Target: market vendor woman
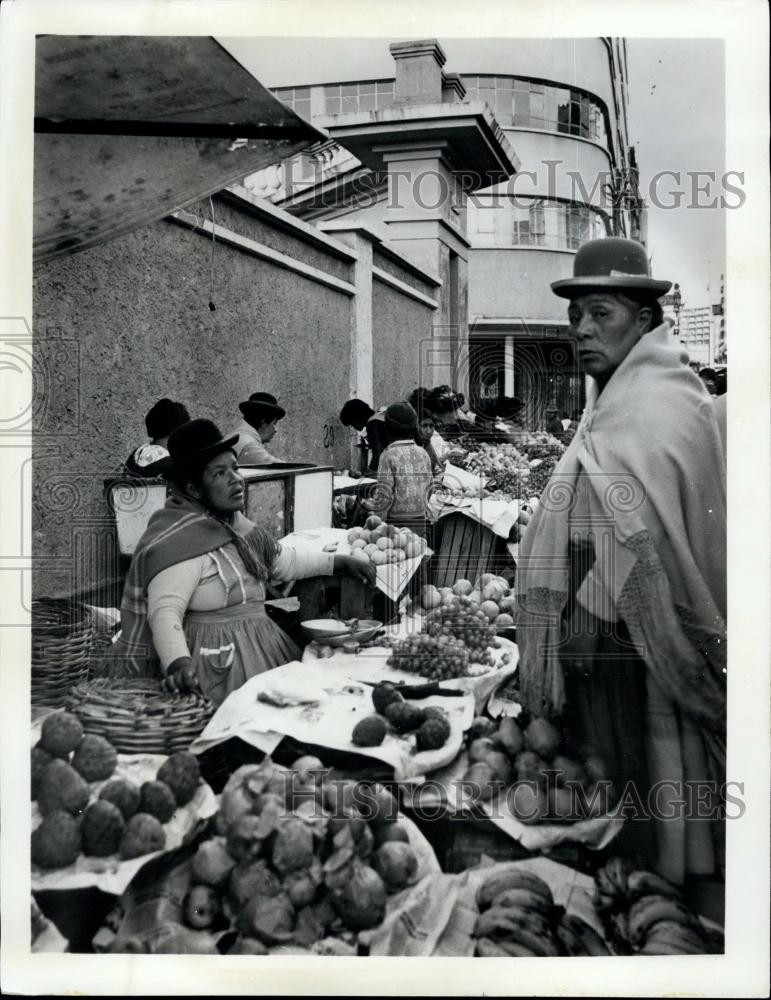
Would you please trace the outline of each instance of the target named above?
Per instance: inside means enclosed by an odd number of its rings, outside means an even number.
[[[574,277],[553,283],[553,292],[569,300],[568,315],[581,366],[589,378],[586,413],[571,443],[556,468],[522,542],[517,569],[519,672],[523,702],[530,713],[557,715],[577,742],[602,757],[619,794],[635,793],[654,822],[628,821],[623,835],[655,859],[660,872],[677,882],[721,872],[722,826],[679,806],[695,783],[725,781],[726,563],[726,489],[723,444],[711,396],[688,366],[686,354],[663,320],[659,300],[672,283],[651,278],[644,247],[630,240],[610,238],[585,243],[574,259]]]
[[[286,547],[243,515],[245,488],[232,448],[236,437],[225,438],[211,421],[198,419],[181,426],[169,439],[169,465],[166,474],[173,488],[164,508],[153,515],[131,562],[121,609],[121,643],[136,673],[163,676],[168,687],[184,690],[198,688],[217,705],[252,676],[298,658],[302,652],[265,613],[265,584],[268,580],[287,581],[317,575],[346,574],[374,583],[375,568],[349,557]]]

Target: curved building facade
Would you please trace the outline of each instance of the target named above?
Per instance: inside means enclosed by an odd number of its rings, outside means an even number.
[[[606,235],[625,235],[645,242],[644,207],[637,188],[637,166],[627,126],[628,83],[626,46],[623,39],[587,38],[579,39],[448,39],[438,47],[455,73],[442,73],[442,103],[486,105],[520,163],[516,173],[492,186],[471,180],[468,197],[457,203],[453,220],[467,246],[467,350],[459,352],[455,381],[477,404],[501,396],[517,396],[525,403],[524,420],[530,428],[542,427],[548,403],[569,414],[583,406],[583,389],[568,328],[565,303],[550,292],[551,282],[571,275],[574,253],[584,241]],[[389,179],[348,151],[338,125],[350,116],[393,114],[400,106],[399,79],[387,73],[387,42],[382,39],[380,51],[369,60],[373,79],[345,79],[345,58],[338,61],[336,78],[274,88],[274,93],[301,114],[329,131],[333,141],[299,156],[286,166],[278,185],[264,193],[287,210],[312,222],[352,216],[373,225],[388,225],[391,220]],[[427,218],[436,206],[425,205]]]

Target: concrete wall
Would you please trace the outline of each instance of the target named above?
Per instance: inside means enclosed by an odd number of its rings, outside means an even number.
[[[374,399],[372,405],[376,408],[407,397],[419,384],[421,350],[431,341],[434,312],[427,306],[401,295],[398,291],[379,281],[374,281],[372,291],[372,334],[374,347],[373,370]]]
[[[103,497],[102,482],[146,436],[144,414],[162,395],[183,401],[193,417],[210,417],[226,432],[241,418],[236,404],[258,389],[274,393],[288,411],[270,447],[279,458],[343,467],[350,463],[349,435],[338,422],[339,409],[349,396],[352,327],[355,297],[224,242],[225,230],[248,238],[353,286],[355,262],[322,246],[290,218],[260,219],[250,208],[217,198],[213,204],[221,238],[165,220],[87,251],[38,266],[34,276],[35,361],[47,375],[44,403],[36,415],[33,457],[33,550],[39,567],[32,584],[36,595],[54,595],[83,589],[116,572],[117,558],[112,516]],[[403,397],[413,388],[417,341],[430,334],[432,309],[377,281],[372,309],[378,333],[373,349],[385,383],[377,401]],[[431,285],[383,260],[378,263],[420,292],[431,292]],[[190,210],[190,217],[212,217],[208,200]]]

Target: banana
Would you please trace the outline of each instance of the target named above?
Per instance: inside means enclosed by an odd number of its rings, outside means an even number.
[[[614,899],[618,895],[616,885],[611,879],[605,868],[599,868],[595,874],[595,882],[599,892]]]
[[[676,887],[662,876],[648,871],[639,870],[630,873],[627,884],[629,895],[635,899],[648,895],[657,895],[679,900],[681,895]]]
[[[628,913],[629,941],[634,946],[639,945],[645,937],[651,927],[658,922],[670,920],[688,926],[692,926],[695,918],[680,902],[664,896],[653,895],[644,897],[633,904]]]
[[[508,955],[512,957],[537,957],[535,953],[528,947],[518,942],[503,939],[499,943],[499,947]]]
[[[590,925],[580,918],[572,914],[564,914],[560,926],[566,928],[579,940],[582,950],[579,954],[583,954],[591,956],[609,956],[611,952],[604,940]]]
[[[605,871],[611,882],[616,888],[617,895],[627,896],[628,877],[632,870],[631,864],[623,858],[619,857],[613,857],[605,864]]]
[[[481,911],[491,905],[493,899],[504,890],[511,889],[528,889],[532,891],[541,893],[551,900],[551,892],[548,885],[539,877],[520,867],[495,874],[486,880],[479,888],[477,892],[477,905]]]
[[[666,944],[675,947],[680,945],[685,953],[699,953],[703,954],[708,952],[708,946],[698,927],[668,920],[658,922],[651,927],[644,940],[644,945]]]
[[[489,938],[479,938],[476,942],[476,955],[479,957],[509,957],[509,953],[505,951]]]
[[[610,930],[611,940],[614,946],[622,953],[628,953],[630,949],[629,940],[629,927],[628,914],[621,912],[613,914],[610,918]]]
[[[507,937],[510,933],[520,928],[525,929],[537,934],[550,934],[550,925],[540,914],[507,908],[497,907],[492,907],[478,917],[474,933],[475,937],[502,936]]]
[[[587,953],[579,936],[575,933],[571,927],[567,925],[564,920],[555,928],[555,935],[557,939],[561,944],[566,955],[571,957],[586,956]]]
[[[595,907],[599,913],[607,913],[618,907],[622,901],[619,900],[619,897],[596,890],[594,894],[593,900]]]
[[[559,948],[550,935],[543,935],[537,934],[524,927],[516,926],[511,934],[507,936],[507,940],[528,949],[537,957],[559,957]]]
[[[532,910],[542,914],[547,918],[551,917],[554,911],[554,904],[551,895],[547,898],[544,894],[527,889],[507,889],[495,896],[490,906],[512,909]]]
[[[704,954],[704,950],[703,946],[684,946],[679,943],[662,940],[646,942],[644,946],[636,953],[640,955],[656,956],[671,955],[689,955]]]

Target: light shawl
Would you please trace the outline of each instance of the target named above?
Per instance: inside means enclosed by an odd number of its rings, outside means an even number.
[[[687,364],[687,356],[665,325],[641,337],[600,393],[590,378],[586,412],[572,442],[556,468],[522,542],[517,570],[519,667],[522,701],[532,713],[560,714],[566,697],[559,658],[560,618],[568,600],[570,521],[582,516],[593,537],[597,561],[577,595],[581,604],[594,583],[610,598],[643,660],[666,695],[717,740],[716,751],[724,747],[726,638],[726,490],[723,445],[711,398]],[[577,491],[578,475],[585,475],[583,491]],[[583,497],[580,510],[574,509],[579,495]]]
[[[160,668],[147,617],[147,586],[159,572],[177,563],[215,550],[230,542],[234,543],[247,569],[259,580],[267,580],[270,566],[279,551],[278,545],[266,530],[255,525],[238,511],[230,523],[220,520],[194,499],[180,492],[172,492],[162,509],[152,515],[145,531],[138,543],[128,572],[121,607],[121,629],[114,647],[110,671],[111,675],[157,676]]]

